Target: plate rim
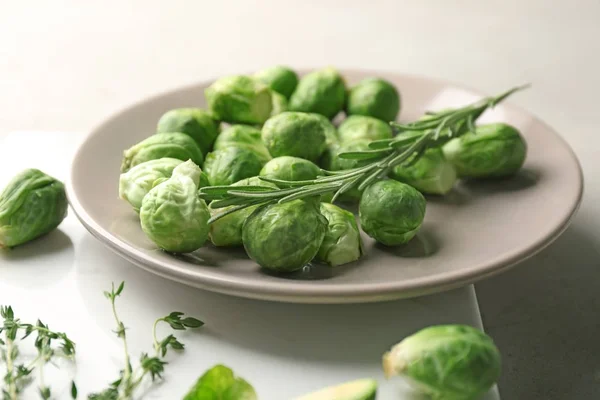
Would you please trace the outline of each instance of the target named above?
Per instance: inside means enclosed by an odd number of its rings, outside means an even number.
[[[207,84],[214,80],[206,79],[150,95],[110,114],[90,129],[76,147],[65,184],[68,201],[77,218],[92,235],[115,253],[145,270],[162,277],[195,287],[224,294],[256,299],[298,303],[358,303],[383,301],[424,295],[448,290],[473,283],[504,272],[521,262],[537,254],[556,240],[570,225],[581,205],[584,192],[584,177],[580,161],[569,143],[555,130],[536,115],[519,106],[506,102],[501,106],[527,115],[558,139],[575,163],[576,169],[578,190],[574,204],[565,216],[550,233],[537,239],[533,244],[519,251],[515,251],[497,260],[466,269],[453,272],[442,277],[432,276],[413,279],[409,285],[400,280],[388,283],[358,284],[345,284],[341,287],[295,286],[292,293],[287,292],[285,284],[274,287],[260,283],[231,281],[223,278],[207,275],[201,276],[195,275],[193,281],[188,280],[190,272],[145,255],[133,246],[120,239],[99,225],[86,211],[79,200],[74,183],[75,165],[87,143],[107,124],[130,111],[160,98]],[[422,75],[382,70],[339,68],[340,71],[352,74],[369,74],[383,76],[389,75],[441,85],[448,85],[482,97],[487,96],[481,91],[462,84],[442,79]],[[302,74],[313,69],[297,69]]]

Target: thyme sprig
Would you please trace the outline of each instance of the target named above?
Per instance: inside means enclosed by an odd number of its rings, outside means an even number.
[[[406,124],[391,122],[392,127],[397,135],[391,139],[373,141],[369,145],[369,150],[340,153],[339,158],[359,160],[365,164],[356,168],[342,171],[332,171],[322,170],[322,175],[313,180],[291,181],[260,177],[264,181],[276,184],[279,189],[263,186],[209,186],[200,189],[199,196],[212,202],[211,209],[229,208],[210,217],[209,224],[240,209],[260,204],[283,203],[307,197],[330,193],[334,193],[332,203],[341,195],[356,187],[361,191],[378,180],[385,178],[394,167],[400,165],[410,165],[416,162],[427,149],[440,146],[452,139],[474,130],[475,122],[487,109],[492,108],[514,93],[529,87],[526,85],[513,88],[496,96],[487,97],[463,107],[435,112],[427,112],[426,117]]]

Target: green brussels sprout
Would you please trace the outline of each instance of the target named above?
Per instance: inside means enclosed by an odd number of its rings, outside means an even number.
[[[208,222],[210,215],[207,205],[198,195],[198,191],[201,172],[200,168],[190,160],[175,167],[170,178],[151,189],[143,199],[140,214],[141,226],[146,235],[159,247],[166,251],[176,253],[186,253],[194,251],[203,246],[208,236]]]
[[[271,159],[271,155],[262,141],[261,136],[261,131],[254,127],[246,125],[233,125],[221,131],[214,144],[213,150],[221,150],[230,147],[245,147],[255,152],[266,162]]]
[[[425,328],[406,338],[391,348],[383,357],[383,367],[387,377],[398,375],[404,376],[420,391],[434,399],[455,400],[477,400],[494,385],[501,373],[501,356],[492,339],[480,330],[464,325],[442,325]]]
[[[260,206],[254,205],[240,210],[227,215],[210,224],[209,238],[214,245],[219,247],[234,246],[242,246],[242,228],[245,221],[250,214]],[[232,186],[260,186],[271,187],[277,190],[277,186],[271,183],[264,181],[257,177],[245,178],[233,184]],[[234,207],[232,206],[216,209],[209,206],[209,210],[213,216],[224,212]]]
[[[413,187],[394,180],[384,180],[375,183],[365,189],[361,197],[359,205],[359,216],[363,231],[382,244],[389,246],[394,246],[404,244],[414,237],[421,226],[425,216],[426,202],[422,194]]]
[[[444,156],[441,148],[431,148],[426,151],[413,165],[409,166],[399,165],[393,168],[390,174],[391,178],[410,185],[422,192],[426,194],[446,194],[452,189],[457,179],[457,174],[454,167]]]
[[[254,78],[262,82],[270,87],[270,89],[284,96],[288,100],[298,85],[298,77],[296,73],[288,67],[282,66],[274,66],[272,67],[266,68],[255,73]]]
[[[23,244],[48,233],[56,228],[67,215],[68,204],[63,183],[37,169],[27,169],[16,175],[8,184],[0,195],[0,248],[9,248]]]
[[[216,365],[202,375],[195,384],[185,396],[182,400],[257,400],[257,395],[253,387],[246,381],[240,377],[236,377],[231,369],[223,365]]]
[[[393,84],[385,80],[377,78],[369,78],[363,80],[349,90],[346,108],[347,115],[359,115],[370,116],[388,122],[396,120],[400,109],[401,100],[399,93]]]
[[[229,185],[234,183],[242,179],[258,175],[264,164],[264,157],[253,151],[245,147],[235,146],[214,151],[208,154],[204,165],[204,169],[212,186]]]
[[[320,206],[321,213],[328,221],[328,225],[325,236],[317,255],[317,258],[331,266],[336,266],[352,262],[357,260],[363,255],[363,245],[358,226],[354,215],[348,211],[329,203],[322,202]]]
[[[345,83],[343,78],[336,69],[330,67],[315,71],[301,78],[296,89],[291,96],[289,104],[289,109],[295,111],[308,112],[321,114],[330,119],[336,116],[343,108],[345,103],[346,93]]]
[[[268,86],[250,77],[241,75],[220,78],[205,90],[205,96],[210,109],[215,116],[223,121],[231,123],[254,124],[263,124],[269,117],[272,110],[272,104],[271,91]]]
[[[219,133],[219,122],[213,118],[212,114],[205,110],[197,108],[180,108],[168,111],[160,118],[157,127],[157,133],[164,133],[177,132],[184,133],[192,137],[199,146],[205,156],[212,148],[212,146]]]
[[[119,197],[127,202],[133,207],[136,212],[139,212],[144,196],[156,185],[158,180],[167,179],[171,177],[174,168],[184,161],[172,158],[162,158],[160,159],[152,160],[139,164],[120,175],[119,184]]]
[[[312,162],[302,158],[287,156],[282,156],[274,158],[265,164],[260,172],[260,176],[290,181],[298,181],[315,179],[321,173],[321,169],[317,165]]]
[[[243,244],[248,256],[264,268],[280,272],[292,272],[302,268],[315,257],[322,243],[327,226],[327,219],[320,213],[319,202],[314,198],[296,200],[280,204],[264,205],[255,210],[245,221],[242,232]]]
[[[338,134],[339,138],[342,143],[356,141],[354,140],[365,139],[371,141],[386,139],[391,139],[393,135],[392,130],[390,125],[378,119],[372,117],[357,115],[352,115],[343,121],[338,128]]]
[[[335,147],[334,153],[328,164],[324,166],[324,168],[332,171],[346,170],[360,167],[368,164],[371,160],[344,159],[339,157],[339,154],[346,152],[361,151],[370,150],[369,147],[370,140],[362,139],[358,139],[358,140],[342,144]],[[354,203],[360,200],[362,193],[356,186],[339,196],[340,201],[348,203]]]
[[[353,381],[344,383],[339,385],[328,387],[312,393],[297,398],[294,400],[375,400],[376,398],[378,385],[374,379],[360,379]]]
[[[288,100],[282,95],[276,92],[272,92],[272,99],[273,105],[272,109],[271,116],[277,115],[288,110]]]
[[[284,112],[270,118],[264,125],[262,131],[262,140],[273,157],[286,156],[300,157],[311,161],[316,162],[325,149],[326,138],[325,133],[325,127],[320,118],[314,114],[297,112]]]
[[[204,160],[202,152],[199,146],[190,136],[183,133],[174,132],[172,133],[161,133],[153,135],[124,151],[124,154],[121,166],[121,173],[127,172],[131,168],[147,161],[163,158],[174,158],[184,161],[191,160],[198,165],[201,166]]]
[[[522,166],[526,158],[527,146],[517,129],[507,124],[501,123],[493,123],[479,126],[475,128],[475,132],[470,132],[460,137],[451,140],[443,146],[444,155],[455,167],[460,178],[500,178],[514,175]]]

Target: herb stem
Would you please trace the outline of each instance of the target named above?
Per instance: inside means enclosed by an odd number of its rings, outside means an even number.
[[[14,372],[14,362],[13,358],[14,348],[14,344],[13,340],[9,337],[9,330],[5,331],[6,345],[6,358],[7,372],[5,380],[8,385],[8,390],[9,400],[18,400],[18,392],[17,383],[15,379]]]

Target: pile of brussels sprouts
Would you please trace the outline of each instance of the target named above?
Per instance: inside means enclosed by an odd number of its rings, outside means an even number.
[[[310,183],[323,176],[357,170],[373,161],[368,157],[343,157],[347,153],[371,155],[373,143],[390,142],[397,136],[392,123],[400,112],[401,96],[393,84],[381,78],[368,78],[349,88],[336,68],[324,68],[300,77],[288,67],[276,66],[258,72],[252,76],[237,75],[220,78],[204,91],[208,109],[184,108],[170,110],[160,117],[155,134],[126,150],[122,160],[119,193],[139,213],[142,229],[150,239],[166,252],[183,253],[198,250],[208,239],[215,247],[243,246],[249,257],[266,269],[282,272],[297,271],[313,260],[335,266],[359,260],[363,253],[363,244],[354,214],[331,202],[333,194],[317,190],[313,196],[300,196],[292,201],[266,203],[251,193],[286,193],[292,189],[285,182]],[[525,159],[526,145],[518,130],[508,125],[499,123],[479,126],[438,146],[430,146],[405,163],[397,165],[365,187],[354,187],[337,197],[342,205],[358,204],[360,226],[365,233],[384,246],[400,246],[410,241],[421,227],[426,211],[425,195],[442,195],[448,193],[459,178],[498,178],[510,176],[519,170]],[[205,196],[208,188],[225,188],[241,197],[224,205]],[[347,117],[336,126],[331,120],[343,114]],[[426,123],[431,116],[426,114],[421,120]]]

